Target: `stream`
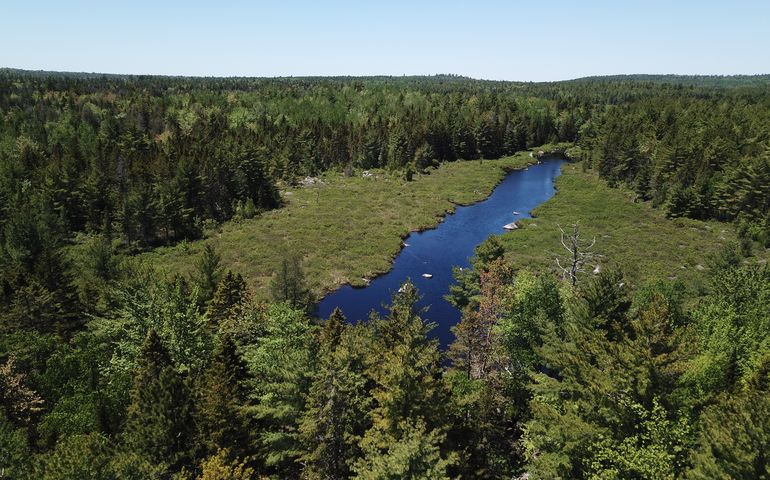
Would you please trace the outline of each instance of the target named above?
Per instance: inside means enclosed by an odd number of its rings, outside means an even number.
[[[346,285],[324,297],[318,305],[315,314],[326,319],[336,307],[340,307],[349,322],[368,319],[372,309],[384,316],[392,295],[408,277],[412,280],[422,297],[419,305],[429,309],[422,316],[423,320],[435,322],[437,327],[430,334],[439,340],[442,350],[454,339],[450,328],[460,321],[460,312],[444,299],[454,281],[452,274],[452,266],[467,267],[476,247],[491,235],[505,233],[504,226],[519,219],[530,218],[530,211],[555,195],[554,181],[560,174],[564,160],[556,157],[544,157],[540,163],[508,173],[487,198],[472,205],[457,207],[454,213],[448,215],[435,228],[412,233],[403,241],[404,246],[395,259],[390,271],[373,279],[367,287],[357,288]]]

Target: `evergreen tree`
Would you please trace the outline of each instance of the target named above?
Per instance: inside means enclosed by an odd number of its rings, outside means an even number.
[[[250,370],[257,380],[250,392],[250,399],[255,405],[248,410],[257,425],[258,447],[259,458],[271,473],[283,478],[298,477],[300,465],[297,461],[302,455],[299,427],[305,408],[309,386],[315,370],[311,348],[314,341],[315,328],[302,311],[293,309],[284,303],[269,306],[261,315],[261,332],[253,344],[247,347],[244,355]]]
[[[271,283],[271,291],[273,298],[276,302],[285,302],[293,308],[298,309],[305,310],[309,309],[311,302],[311,294],[305,283],[304,273],[300,264],[300,257],[293,255],[282,259],[280,266]]]
[[[412,428],[417,428],[419,434],[435,440],[442,439],[446,427],[445,394],[441,380],[437,342],[426,337],[434,325],[422,321],[416,305],[419,297],[413,284],[408,280],[393,297],[388,317],[373,320],[374,336],[372,350],[378,352],[378,356],[372,356],[368,359],[367,372],[373,383],[371,394],[374,402],[370,415],[372,424],[360,443],[370,461],[379,454],[385,456],[412,433]],[[359,464],[358,470],[364,471],[369,468]],[[394,458],[400,461],[408,458],[399,456]],[[400,465],[405,471],[409,471],[407,465]],[[424,422],[420,427],[414,422]]]
[[[770,443],[770,399],[767,392],[754,391],[731,396],[725,396],[716,404],[706,409],[702,415],[699,441],[692,453],[692,469],[687,472],[687,479],[742,478],[770,478],[770,458],[767,453]]]
[[[135,375],[125,432],[125,446],[128,451],[139,455],[149,460],[153,465],[161,465],[168,471],[176,471],[191,460],[194,446],[193,441],[195,427],[193,421],[190,393],[185,379],[175,370],[168,352],[155,331],[151,329],[143,346]]]
[[[350,478],[352,465],[362,455],[358,443],[369,426],[368,412],[372,406],[368,391],[368,380],[365,374],[366,359],[370,354],[368,332],[365,327],[350,327],[346,325],[345,318],[339,310],[335,310],[325,323],[319,337],[318,371],[313,379],[300,429],[301,440],[307,451],[301,459],[306,465],[305,474],[310,478]]]
[[[211,455],[225,448],[233,457],[245,457],[250,450],[251,436],[245,409],[248,400],[247,389],[249,375],[246,364],[239,355],[237,347],[230,336],[224,335],[220,339],[209,366],[199,383],[196,413],[199,420],[197,424],[200,431],[200,442]]]
[[[356,475],[352,478],[363,480],[398,480],[403,479],[426,480],[447,480],[451,478],[446,471],[455,461],[454,456],[442,457],[441,446],[445,436],[437,430],[428,430],[424,421],[418,420],[403,420],[398,426],[397,431],[401,433],[388,441],[385,450],[373,443],[369,443],[365,448],[364,457],[354,465]]]
[[[210,243],[205,243],[203,252],[196,264],[197,272],[195,282],[199,290],[199,299],[202,305],[206,305],[213,298],[221,278],[221,258]]]
[[[246,302],[247,298],[246,283],[241,275],[228,270],[224,277],[217,287],[216,292],[207,309],[207,318],[209,322],[213,327],[217,327],[221,325],[229,318],[238,313],[240,307]]]
[[[530,403],[531,419],[526,423],[524,440],[529,458],[528,472],[539,478],[566,477],[579,478],[590,474],[588,466],[595,462],[603,463],[608,449],[626,449],[635,444],[634,454],[643,455],[653,454],[653,450],[665,449],[654,456],[667,469],[666,476],[681,474],[685,463],[683,456],[689,440],[686,429],[671,437],[648,438],[659,430],[661,413],[656,411],[656,399],[671,399],[687,358],[683,352],[682,330],[675,328],[675,299],[667,298],[665,290],[659,290],[642,301],[638,310],[629,312],[618,295],[608,292],[606,279],[593,279],[586,295],[571,302],[562,328],[549,328],[543,336],[543,345],[536,349],[543,366],[533,373],[532,396]],[[684,417],[677,405],[658,404],[666,409],[665,418]],[[640,433],[636,428],[651,418],[648,433]],[[601,291],[609,297],[603,302],[595,295]]]
[[[98,480],[107,480],[116,478],[116,473],[110,463],[112,451],[108,438],[103,435],[94,433],[87,435],[75,435],[64,438],[58,443],[53,451],[43,457],[36,473],[41,480],[91,479]]]
[[[202,461],[200,468],[200,475],[196,477],[196,480],[251,480],[258,478],[254,469],[248,466],[246,462],[238,459],[232,460],[232,454],[227,450],[222,450]]]

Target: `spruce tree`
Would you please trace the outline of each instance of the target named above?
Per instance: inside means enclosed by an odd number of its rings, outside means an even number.
[[[215,349],[211,362],[200,382],[196,413],[198,420],[200,440],[209,454],[215,454],[218,450],[227,449],[235,457],[245,457],[250,450],[251,440],[245,409],[247,401],[247,383],[250,377],[245,363],[242,359],[235,343],[229,335],[223,335]]]
[[[383,456],[410,434],[414,422],[424,422],[423,430],[430,438],[442,438],[446,427],[446,400],[441,379],[440,358],[437,341],[426,337],[434,325],[422,320],[417,304],[420,297],[411,281],[407,281],[393,297],[388,317],[373,320],[374,337],[372,351],[378,353],[368,357],[367,374],[373,383],[372,393],[374,407],[370,413],[372,425],[359,444],[371,456],[376,456],[378,450]]]
[[[347,326],[341,312],[337,308],[325,323],[319,337],[318,371],[313,379],[300,427],[300,436],[305,450],[302,459],[306,466],[305,473],[310,479],[349,478],[351,474],[351,467],[361,453],[358,443],[369,425],[368,414],[371,402],[367,389],[368,380],[365,374],[366,359],[370,352],[370,343],[366,328]]]
[[[196,264],[197,270],[195,281],[199,289],[199,300],[203,306],[208,303],[214,296],[221,277],[221,258],[210,243],[206,243],[203,252],[201,256]]]
[[[291,255],[282,259],[281,263],[271,283],[271,291],[273,298],[276,302],[285,302],[293,308],[297,309],[306,310],[310,307],[311,301],[311,292],[306,286],[304,273],[300,264],[300,258],[296,255]]]
[[[211,326],[215,328],[219,326],[230,317],[238,312],[238,307],[242,306],[247,298],[246,284],[240,273],[236,274],[228,270],[224,277],[217,287],[216,292],[210,302],[207,311],[207,318]]]
[[[170,471],[175,471],[192,459],[194,428],[189,388],[184,378],[176,371],[166,348],[155,331],[151,330],[145,340],[134,376],[134,384],[131,394],[131,403],[128,408],[128,417],[125,429],[125,445],[128,451],[147,459],[153,464],[162,465]]]

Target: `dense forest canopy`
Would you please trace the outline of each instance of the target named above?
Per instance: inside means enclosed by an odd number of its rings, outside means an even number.
[[[532,478],[767,478],[770,474],[770,269],[741,261],[753,246],[770,247],[770,77],[617,76],[544,83],[492,82],[459,77],[203,78],[0,71],[0,478],[320,478],[513,478],[526,473]],[[393,297],[388,313],[351,326],[339,311],[323,321],[312,318],[300,261],[286,258],[273,280],[274,302],[257,301],[240,274],[222,269],[217,251],[207,246],[191,277],[166,278],[130,254],[164,244],[202,237],[206,226],[282,207],[281,187],[319,172],[382,168],[397,172],[429,171],[441,162],[495,158],[552,142],[568,142],[568,154],[612,184],[627,188],[668,215],[735,222],[743,244],[711,260],[700,298],[686,298],[680,284],[662,281],[630,291],[619,270],[562,283],[550,274],[512,270],[494,238],[482,245],[450,297],[464,313],[450,348],[442,353],[415,305],[420,293],[408,282]],[[85,241],[87,262],[73,269],[66,249]]]

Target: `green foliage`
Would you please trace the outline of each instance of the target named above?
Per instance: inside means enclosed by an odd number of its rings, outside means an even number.
[[[197,267],[197,274],[195,280],[199,293],[199,300],[203,306],[208,303],[214,296],[221,278],[221,265],[220,267],[221,258],[210,244],[206,244],[203,248],[202,254],[196,265]]]
[[[23,478],[23,473],[29,470],[30,456],[30,450],[25,429],[16,427],[3,416],[0,416],[0,478]]]
[[[407,281],[393,296],[387,317],[371,319],[373,331],[372,349],[380,355],[368,359],[367,372],[374,384],[371,394],[375,402],[375,407],[371,413],[373,427],[367,433],[367,437],[381,434],[394,435],[401,420],[422,418],[430,425],[441,425],[443,398],[444,393],[440,382],[439,353],[436,340],[426,336],[434,326],[421,320],[416,304],[419,298],[418,293],[411,281]]]
[[[39,467],[40,479],[51,480],[61,480],[78,478],[82,479],[107,480],[115,477],[117,473],[112,467],[111,462],[112,449],[108,438],[99,434],[90,434],[86,435],[72,435],[57,443],[55,449],[48,454],[44,456]]]
[[[231,480],[251,480],[255,478],[255,471],[244,462],[239,460],[230,460],[231,456],[231,452],[227,450],[220,450],[220,451],[204,460],[200,466],[200,475],[194,478],[198,480],[220,480],[224,479]],[[180,474],[180,480],[187,478],[193,479]]]
[[[503,257],[505,251],[501,242],[497,236],[491,236],[475,248],[475,255],[471,259],[472,268],[466,269],[459,267],[453,267],[453,276],[455,283],[450,286],[450,293],[444,298],[461,311],[467,307],[475,305],[475,301],[474,297],[478,295],[479,274],[485,270],[487,266],[499,258]]]
[[[543,366],[533,373],[532,398],[530,405],[531,418],[525,426],[525,443],[530,461],[529,470],[536,478],[583,477],[593,468],[603,471],[605,462],[614,462],[607,455],[607,450],[635,447],[635,453],[643,457],[654,454],[658,464],[674,468],[668,475],[674,475],[681,471],[682,461],[672,461],[682,451],[685,433],[673,440],[649,440],[658,446],[652,449],[642,437],[659,430],[648,424],[646,433],[635,430],[647,417],[658,423],[663,412],[656,410],[657,399],[672,399],[687,359],[682,340],[683,331],[675,326],[677,308],[672,308],[675,298],[666,297],[667,289],[646,293],[637,310],[629,311],[629,304],[614,273],[601,275],[583,287],[579,295],[569,303],[562,328],[549,330],[543,337],[543,345],[536,349]],[[675,411],[675,406],[662,403],[669,419]],[[653,453],[660,449],[666,447],[664,453]],[[592,449],[591,445],[602,445],[597,449]],[[631,464],[621,468],[636,468]],[[609,469],[622,467],[614,464]],[[645,411],[653,412],[649,418]]]
[[[248,410],[259,427],[257,434],[260,457],[265,465],[282,477],[296,475],[299,465],[295,462],[302,454],[300,441],[299,426],[306,403],[306,395],[314,369],[310,347],[313,343],[315,329],[303,312],[284,303],[268,306],[261,319],[262,333],[254,343],[245,347],[244,356],[250,371],[256,380],[250,392],[250,399],[255,405]]]
[[[152,273],[144,271],[132,282],[123,284],[119,289],[120,305],[116,308],[90,321],[89,328],[101,341],[114,343],[113,353],[107,369],[109,375],[123,378],[133,370],[142,344],[149,331],[153,330],[162,338],[170,353],[178,370],[183,371],[199,372],[204,365],[211,349],[212,341],[210,330],[206,326],[205,318],[197,307],[197,289],[190,291],[188,285],[181,277],[177,277],[171,282],[159,281]]]
[[[191,393],[186,379],[176,371],[168,351],[155,331],[151,329],[142,348],[135,373],[124,436],[126,450],[148,460],[152,464],[173,471],[190,461],[192,454],[194,430]]]
[[[71,435],[114,431],[123,419],[125,399],[121,397],[125,392],[113,387],[101,373],[100,367],[110,360],[110,352],[108,346],[89,334],[83,333],[75,337],[72,342],[62,345],[47,358],[45,370],[40,379],[42,390],[46,398],[54,398],[58,401],[48,408],[39,425],[38,430],[42,441],[47,445],[54,445],[60,438]]]
[[[249,420],[246,413],[248,391],[247,383],[250,379],[246,364],[242,359],[234,342],[228,335],[223,335],[214,351],[210,365],[204,373],[197,387],[198,392],[195,413],[198,419],[200,442],[210,454],[225,450],[235,457],[245,457],[250,450],[251,438]]]
[[[440,443],[444,440],[446,428],[445,393],[440,379],[439,354],[436,340],[428,340],[427,333],[434,327],[421,319],[416,304],[420,296],[413,284],[408,280],[393,296],[387,317],[371,319],[373,334],[371,350],[379,352],[379,356],[367,358],[366,372],[373,385],[371,391],[373,407],[370,412],[371,426],[359,443],[365,454],[353,467],[359,478],[401,478],[405,476],[415,478],[444,478],[446,468],[453,460],[441,457]],[[415,461],[411,451],[402,447],[411,442],[410,448],[420,453],[419,461]]]
[[[768,456],[768,446],[770,442],[770,400],[766,392],[752,392],[732,396],[728,395],[723,397],[714,405],[707,408],[700,419],[702,423],[697,447],[692,452],[692,469],[687,472],[687,479],[770,478],[770,460]]]
[[[241,308],[248,299],[248,295],[246,289],[246,283],[241,275],[228,270],[223,279],[216,288],[216,291],[208,306],[206,313],[206,317],[210,325],[214,327],[218,327],[237,314],[242,313]]]
[[[635,424],[637,432],[618,442],[609,438],[602,438],[591,446],[591,459],[587,467],[586,478],[595,479],[623,479],[627,478],[650,479],[673,479],[679,477],[687,463],[686,455],[692,443],[692,429],[685,415],[673,421],[668,418],[668,414],[658,401],[654,399],[651,411],[636,403],[630,407],[638,415]]]
[[[746,267],[723,270],[716,273],[709,298],[694,312],[694,325],[698,332],[698,344],[699,354],[693,361],[686,378],[697,396],[704,397],[748,382],[760,372],[770,352],[770,318],[767,313],[767,306],[770,299],[770,268],[766,267]]]
[[[435,430],[427,430],[424,422],[419,420],[406,421],[399,423],[397,430],[400,434],[396,437],[383,439],[378,442],[369,443],[364,452],[364,457],[354,466],[355,474],[352,478],[364,480],[394,480],[398,479],[433,480],[449,480],[447,470],[456,460],[451,456],[447,458],[441,456],[440,446],[444,438],[442,434]]]
[[[270,285],[273,298],[275,302],[284,302],[296,309],[306,310],[310,308],[311,302],[311,294],[305,283],[304,271],[301,266],[299,256],[293,255],[283,259]]]
[[[1,70],[0,87],[0,478],[75,478],[333,478],[762,478],[770,476],[767,459],[770,371],[768,268],[751,265],[770,240],[770,157],[766,78],[623,77],[540,84],[476,81],[459,77],[220,79],[70,75]],[[418,294],[409,282],[394,296],[388,315],[352,327],[338,311],[320,329],[307,315],[315,293],[345,282],[359,284],[387,266],[400,245],[399,235],[430,224],[449,208],[482,198],[507,168],[526,165],[531,157],[523,149],[556,141],[584,166],[565,165],[558,196],[514,234],[493,238],[478,247],[470,269],[456,270],[450,300],[464,312],[454,342],[444,358],[416,306]],[[551,262],[549,225],[580,220],[602,237],[603,273],[570,290],[536,267]],[[184,240],[180,245],[145,254],[156,264],[172,263],[172,279],[125,255]],[[309,189],[295,181],[309,174],[322,180]],[[216,236],[197,244],[205,226],[217,226]],[[262,304],[252,298],[270,290],[277,304]],[[736,221],[739,244],[726,224],[692,219]],[[236,264],[253,285],[221,266]],[[370,169],[374,175],[353,175],[358,168]],[[482,160],[433,167],[459,159]],[[628,268],[626,279],[611,266]],[[680,276],[684,283],[660,283]]]
[[[371,339],[366,328],[361,326],[353,327],[345,325],[345,318],[339,310],[335,310],[325,323],[319,337],[318,368],[311,384],[306,407],[300,427],[301,440],[307,451],[301,459],[306,465],[305,474],[310,478],[350,478],[352,465],[362,455],[359,442],[370,426],[369,413],[372,407],[372,401],[368,389],[369,380],[366,374],[366,362],[371,348]]]

